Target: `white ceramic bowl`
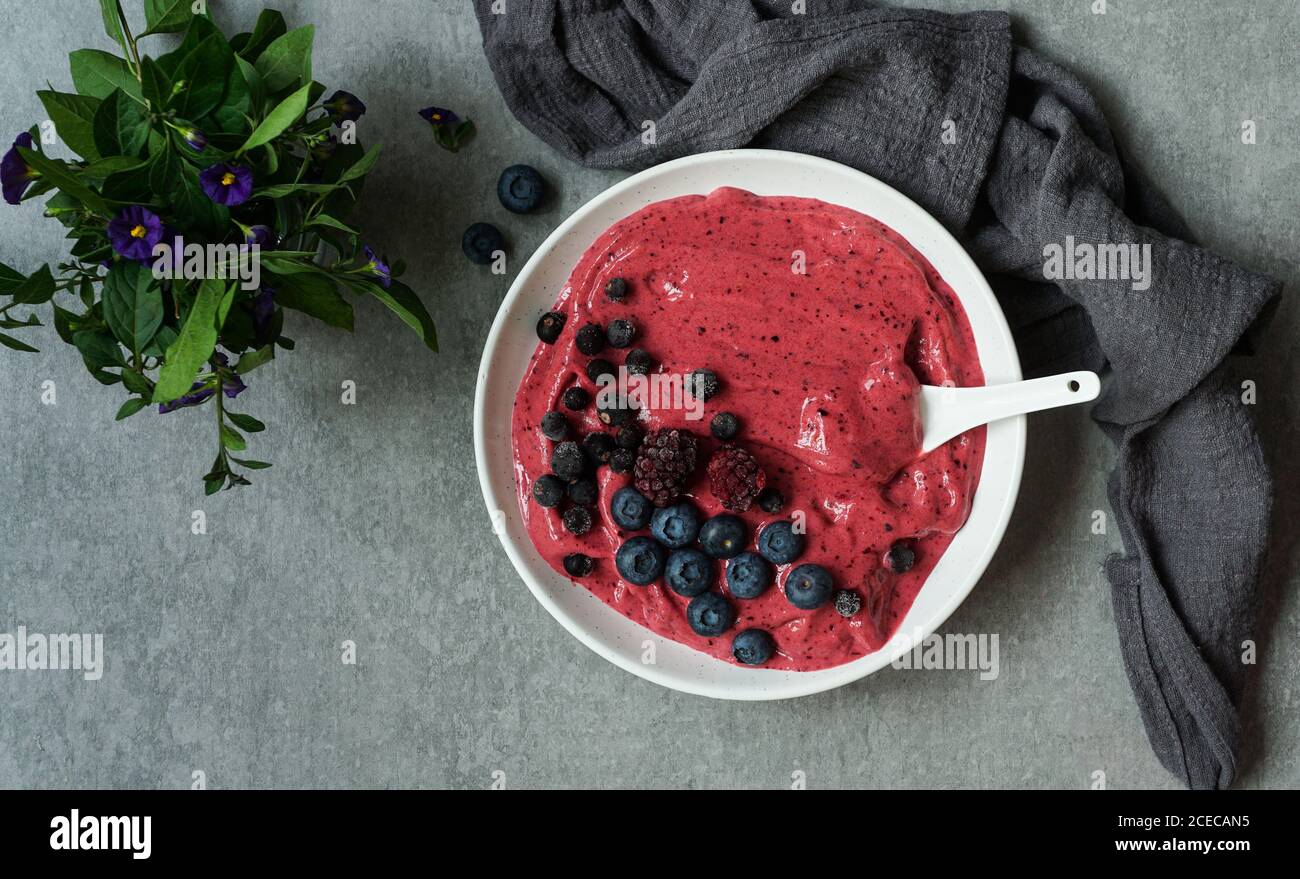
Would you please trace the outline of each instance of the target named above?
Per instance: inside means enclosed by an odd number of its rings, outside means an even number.
[[[671,161],[629,177],[591,200],[560,225],[531,257],[514,282],[498,312],[480,363],[474,414],[475,446],[480,482],[494,528],[520,576],[539,602],[572,634],[603,657],[633,674],[680,691],[717,698],[751,700],[779,699],[820,692],[855,681],[891,662],[911,647],[913,637],[930,635],[949,617],[978,581],[1006,530],[1021,479],[1026,434],[1024,416],[989,424],[982,473],[969,518],[936,566],[894,636],[881,650],[846,664],[810,673],[742,668],[700,653],[639,626],[551,569],[534,550],[517,507],[510,427],[516,390],[537,343],[535,324],[541,314],[549,310],[575,264],[592,241],[614,222],[655,201],[732,186],[759,194],[809,197],[845,206],[876,218],[905,236],[935,267],[960,298],[972,328],[987,384],[1021,380],[1018,357],[1007,323],[988,284],[972,260],[941,224],[908,198],[870,176],[834,162],[797,153],[748,149],[706,153]],[[647,641],[655,644],[653,663],[642,662]]]

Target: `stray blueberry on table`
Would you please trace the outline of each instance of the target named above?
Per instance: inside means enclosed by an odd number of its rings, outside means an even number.
[[[636,325],[625,319],[617,319],[610,322],[606,332],[607,340],[611,347],[620,349],[629,347],[636,335]]]
[[[615,492],[610,503],[610,511],[613,521],[621,528],[634,531],[645,528],[648,524],[654,509],[651,502],[630,485]]]
[[[555,442],[559,442],[565,439],[569,432],[569,424],[566,418],[560,411],[550,411],[541,418],[541,431],[544,437]]]
[[[497,190],[500,202],[508,210],[514,213],[527,213],[536,209],[543,201],[547,192],[547,183],[537,170],[530,166],[520,164],[507,167],[499,178]]]
[[[834,605],[836,610],[842,617],[849,618],[853,617],[861,610],[862,602],[860,595],[855,590],[837,590],[834,595]]]
[[[617,377],[616,369],[612,363],[602,358],[596,358],[589,361],[585,370],[588,379],[594,383],[599,384],[604,376],[608,376],[612,379]]]
[[[626,297],[628,290],[628,285],[625,279],[618,277],[609,279],[605,286],[605,294],[611,301],[622,302]]]
[[[583,446],[594,467],[608,463],[615,447],[613,438],[609,434],[601,432],[596,432],[587,435],[583,440]]]
[[[576,334],[575,344],[579,352],[587,356],[595,356],[604,350],[606,341],[605,330],[597,323],[588,323],[581,327]]]
[[[901,540],[894,543],[887,552],[885,559],[887,565],[894,573],[904,573],[908,571],[914,566],[916,559],[915,550],[909,542]]]
[[[722,513],[707,520],[700,529],[699,540],[704,551],[715,558],[728,559],[735,557],[743,551],[747,538],[747,530],[743,520],[736,516]]]
[[[637,348],[630,350],[624,361],[624,367],[630,375],[648,375],[654,366],[654,362],[650,355],[643,349]]]
[[[579,411],[585,408],[590,401],[590,394],[582,387],[575,386],[565,390],[561,398],[564,406],[569,409],[575,411]]]
[[[817,564],[802,564],[791,571],[785,582],[785,593],[788,600],[794,607],[804,610],[811,610],[819,608],[830,600],[833,590],[833,579],[827,570]]]
[[[722,390],[717,374],[710,369],[702,368],[691,371],[686,378],[686,392],[699,399],[707,401],[716,396]]]
[[[502,233],[493,225],[486,223],[475,223],[467,228],[462,237],[462,250],[470,261],[476,264],[485,265],[490,264],[493,260],[493,254],[497,251],[505,251],[505,242]]]
[[[683,597],[693,598],[707,592],[713,584],[715,574],[714,561],[697,549],[687,548],[673,551],[667,558],[665,573],[665,581],[672,590]]]
[[[805,535],[795,532],[791,521],[777,521],[768,524],[761,531],[757,541],[757,548],[760,554],[774,564],[786,564],[794,562],[801,554],[805,545]]]
[[[583,506],[592,506],[598,501],[598,487],[595,479],[590,476],[584,476],[568,484],[568,496],[573,503]]]
[[[563,565],[566,571],[570,576],[579,577],[583,577],[589,574],[594,570],[595,562],[591,557],[581,553],[573,553],[565,556],[563,560]]]
[[[616,567],[621,577],[634,585],[646,585],[658,579],[662,574],[666,563],[667,549],[651,538],[643,536],[631,538],[622,544],[616,553],[615,560]]]
[[[779,491],[771,487],[766,487],[758,496],[756,500],[760,508],[765,512],[774,514],[780,512],[785,504],[785,499]]]
[[[626,449],[616,449],[611,455],[609,465],[613,472],[621,474],[631,473],[634,469],[635,465],[635,453]]]
[[[735,619],[735,613],[728,601],[721,594],[714,592],[707,592],[692,599],[687,608],[687,617],[689,625],[695,633],[704,637],[713,637],[721,634],[731,627]]]
[[[588,462],[587,456],[577,442],[571,441],[565,441],[557,444],[552,456],[551,463],[553,473],[561,479],[568,481],[572,481],[578,478],[585,472]]]
[[[775,642],[769,633],[760,629],[747,629],[737,634],[733,640],[732,647],[733,657],[742,664],[754,666],[766,663],[775,652]]]
[[[616,437],[616,444],[619,448],[634,451],[638,448],[643,438],[643,433],[637,426],[629,425],[620,428],[617,432]]]
[[[679,549],[687,546],[695,541],[700,531],[702,519],[701,515],[695,506],[687,501],[670,506],[656,509],[650,521],[651,534],[661,543],[671,549]]]
[[[566,320],[566,316],[558,312],[547,312],[538,321],[536,329],[539,339],[546,344],[553,344],[559,337],[564,327]]]
[[[771,585],[773,578],[773,572],[769,563],[759,554],[752,552],[744,552],[728,561],[726,569],[726,578],[728,589],[734,597],[742,599],[752,599],[761,596]]]
[[[740,426],[738,418],[732,412],[720,412],[711,419],[710,426],[710,431],[715,438],[725,441],[734,438],[739,431]]]
[[[537,503],[543,507],[552,508],[559,505],[565,495],[565,483],[554,475],[549,474],[539,477],[533,484],[532,493]]]
[[[575,506],[569,508],[563,515],[563,523],[566,529],[575,535],[581,536],[589,531],[592,526],[592,518],[590,513],[584,506]]]

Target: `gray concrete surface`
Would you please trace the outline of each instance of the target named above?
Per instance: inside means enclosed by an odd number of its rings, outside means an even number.
[[[975,592],[949,623],[949,631],[1000,634],[1001,677],[983,684],[973,673],[886,671],[835,692],[781,704],[721,704],[666,691],[613,668],[570,637],[529,596],[491,534],[474,472],[470,415],[477,358],[509,280],[472,267],[459,255],[459,234],[472,220],[496,221],[511,239],[513,271],[559,220],[621,175],[583,170],[558,157],[511,119],[492,82],[467,2],[369,2],[280,2],[289,22],[317,24],[316,77],[360,94],[369,105],[361,136],[387,145],[361,209],[368,237],[410,261],[410,281],[429,301],[444,347],[435,357],[377,306],[360,306],[355,336],[295,320],[299,348],[254,375],[242,407],[271,425],[252,447],[276,465],[251,488],[204,499],[199,480],[215,452],[211,415],[199,410],[112,423],[120,393],[95,384],[50,329],[38,333],[41,355],[0,354],[0,631],[103,632],[108,670],[96,683],[71,672],[0,672],[0,787],[188,787],[199,769],[210,787],[485,787],[502,771],[508,787],[787,787],[799,769],[810,787],[1088,787],[1099,769],[1110,788],[1175,787],[1150,752],[1122,669],[1101,562],[1119,538],[1091,533],[1092,511],[1104,509],[1109,447],[1081,410],[1033,417],[1024,490],[1004,544]],[[1021,36],[1081,73],[1102,96],[1121,139],[1210,245],[1292,282],[1300,279],[1300,102],[1300,10],[1292,0],[1112,0],[1101,17],[1083,0],[973,4],[927,1],[936,7],[1006,6]],[[1258,412],[1278,479],[1277,530],[1256,686],[1247,703],[1248,751],[1241,787],[1295,787],[1300,784],[1299,607],[1295,589],[1297,308],[1285,301],[1262,355],[1241,368],[1258,386]],[[66,51],[84,46],[108,47],[93,3],[38,0],[35,19],[4,0],[1,131],[16,132],[45,116],[33,93],[48,81],[67,88]],[[60,230],[32,205],[0,208],[0,260],[28,269],[60,256]],[[533,163],[561,188],[560,203],[544,216],[508,216],[493,196],[498,170],[519,161]],[[434,102],[476,119],[480,138],[459,157],[437,150],[414,111]],[[220,24],[250,26],[260,3],[213,2]],[[1258,144],[1241,145],[1238,125],[1256,119]],[[339,405],[341,381],[359,385],[357,405]],[[205,510],[209,534],[190,535],[191,511]],[[342,641],[357,643],[357,665],[341,662]],[[44,381],[55,382],[58,405],[41,404]]]

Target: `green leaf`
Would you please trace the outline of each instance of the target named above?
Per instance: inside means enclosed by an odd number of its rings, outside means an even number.
[[[12,294],[13,302],[25,304],[41,304],[47,302],[52,298],[55,291],[55,284],[51,271],[47,265],[43,265],[40,269],[16,287]]]
[[[246,449],[247,445],[244,437],[232,428],[223,424],[220,428],[220,439],[223,446],[233,451],[242,451]]]
[[[169,99],[171,94],[171,79],[163,69],[152,58],[145,56],[142,61],[141,68],[141,94],[155,112],[161,112]]]
[[[174,343],[168,347],[153,395],[153,403],[171,402],[188,392],[200,368],[213,352],[217,341],[216,312],[226,288],[226,282],[216,279],[207,279],[202,282],[184,325]]]
[[[255,66],[262,78],[267,94],[273,94],[289,87],[300,81],[310,82],[310,60],[315,27],[309,25],[286,33],[271,42],[256,60]]]
[[[117,0],[100,0],[101,12],[105,33],[125,50],[126,42],[122,26],[117,10]]]
[[[93,49],[79,49],[69,55],[72,80],[80,95],[104,99],[116,89],[120,89],[136,101],[142,101],[141,84],[123,59],[111,53]]]
[[[63,93],[41,89],[37,94],[50,118],[55,123],[57,134],[69,148],[85,159],[92,161],[101,157],[95,146],[93,134],[93,120],[100,103],[99,99],[80,95]]]
[[[336,219],[326,214],[323,214],[304,224],[304,227],[320,226],[337,229],[351,235],[359,235],[359,231]]]
[[[81,354],[88,368],[94,374],[105,368],[123,366],[124,362],[119,345],[113,335],[105,330],[97,329],[79,330],[73,333],[73,344]],[[121,379],[113,375],[113,382],[105,382],[110,384]],[[103,379],[97,373],[96,378]]]
[[[278,305],[305,313],[329,325],[352,331],[354,322],[352,305],[340,295],[332,279],[316,272],[305,272],[288,275],[273,275],[270,284],[276,289],[275,300]]]
[[[27,276],[0,262],[0,294],[9,294],[20,285],[27,280]]]
[[[246,414],[227,412],[225,417],[242,430],[252,433],[260,432],[265,430],[265,424],[253,417]]]
[[[145,36],[162,33],[173,33],[185,30],[192,16],[192,0],[145,0],[145,13],[147,28],[140,36]]]
[[[432,319],[419,298],[410,288],[395,279],[387,289],[376,283],[366,282],[365,285],[369,292],[382,302],[418,334],[428,348],[436,352],[438,350],[436,332]]]
[[[102,156],[139,156],[145,147],[150,130],[148,112],[142,104],[131,99],[121,89],[115,89],[100,105],[94,117],[94,141]]]
[[[135,170],[143,167],[146,163],[143,159],[132,156],[110,156],[88,165],[82,172],[84,177],[91,180],[105,181],[111,176]]]
[[[280,12],[270,9],[265,9],[260,13],[253,30],[239,52],[240,57],[250,62],[255,62],[272,43],[287,32],[287,27],[284,19]]]
[[[339,188],[339,184],[287,183],[264,187],[254,190],[251,197],[263,197],[277,199],[296,193],[307,193],[320,194],[333,192]]]
[[[231,455],[231,460],[240,465],[248,469],[255,470],[260,470],[270,468],[272,464],[262,461],[247,459],[241,459]]]
[[[45,157],[42,153],[21,147],[17,147],[19,153],[26,163],[41,174],[44,178],[64,192],[76,198],[89,209],[106,217],[113,213],[104,199],[80,182],[71,168],[66,163]]]
[[[132,369],[124,368],[121,374],[123,385],[131,392],[139,395],[147,400],[152,396],[153,388],[153,382],[146,376]]]
[[[143,351],[163,321],[164,310],[161,292],[151,271],[146,267],[133,261],[120,261],[113,266],[103,283],[102,308],[104,320],[117,338],[126,348],[138,355]]]
[[[370,172],[376,163],[382,146],[378,144],[366,151],[363,157],[346,170],[338,179],[339,184],[363,177]]]
[[[241,375],[247,374],[275,358],[275,349],[273,344],[269,344],[260,349],[246,353],[241,357],[236,366],[235,371]]]
[[[13,337],[0,332],[0,345],[16,351],[30,353],[39,353],[39,349],[31,346]]]
[[[287,97],[274,109],[266,117],[255,129],[241,148],[240,152],[246,152],[258,146],[268,143],[303,116],[308,105],[308,93],[311,86],[304,86]]]
[[[115,421],[120,421],[131,416],[142,410],[149,403],[146,399],[139,397],[132,397],[123,403],[119,409],[115,417]]]
[[[204,18],[195,17],[190,30],[200,29],[205,26],[213,31],[179,61],[172,75],[173,83],[184,82],[182,88],[172,99],[171,106],[182,117],[189,119],[200,119],[219,105],[226,91],[229,74],[234,67],[234,55],[224,36]]]

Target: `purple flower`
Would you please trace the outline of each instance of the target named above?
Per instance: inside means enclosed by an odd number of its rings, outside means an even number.
[[[346,121],[356,122],[366,111],[366,106],[360,99],[346,91],[338,90],[322,105],[329,113],[336,125]]]
[[[229,207],[239,205],[245,202],[251,194],[253,186],[253,175],[251,169],[243,166],[224,163],[217,163],[201,172],[199,178],[201,186],[206,195],[215,203]]]
[[[247,386],[237,374],[229,371],[229,361],[226,355],[220,352],[215,352],[214,358],[225,376],[222,383],[222,388],[225,396],[232,399],[238,396],[242,391],[246,390]]]
[[[178,128],[178,132],[185,143],[188,147],[196,152],[202,152],[208,144],[208,140],[204,132],[194,127]]]
[[[164,236],[164,228],[161,219],[149,210],[138,205],[132,205],[125,208],[108,224],[107,233],[114,250],[123,257],[141,262],[149,262],[152,258],[153,249]]]
[[[3,191],[3,197],[6,202],[13,205],[18,205],[30,184],[38,174],[25,161],[18,151],[18,147],[32,149],[33,139],[29,132],[22,132],[16,138],[10,150],[5,153],[0,163],[0,181]]]
[[[453,111],[442,108],[432,106],[419,110],[417,113],[434,127],[446,127],[456,125],[460,120],[457,114]]]
[[[374,251],[368,246],[364,246],[364,252],[368,262],[364,268],[377,277],[381,285],[386,288],[391,287],[391,271],[389,266],[378,258]]]
[[[252,305],[252,313],[255,330],[260,339],[269,325],[275,310],[275,288],[263,285],[254,299]]]
[[[245,244],[249,246],[256,245],[261,248],[274,246],[275,238],[271,230],[268,226],[261,224],[245,227]]]
[[[160,404],[158,410],[161,415],[178,409],[200,405],[213,396],[215,389],[210,379],[208,382],[195,382],[187,393],[173,401]],[[233,399],[248,388],[239,376],[229,370],[229,360],[222,352],[216,352],[212,358],[222,373],[222,390],[226,397]]]
[[[159,404],[158,411],[160,415],[179,409],[198,405],[204,402],[213,395],[213,388],[201,382],[197,382],[192,385],[191,391],[173,401]]]

